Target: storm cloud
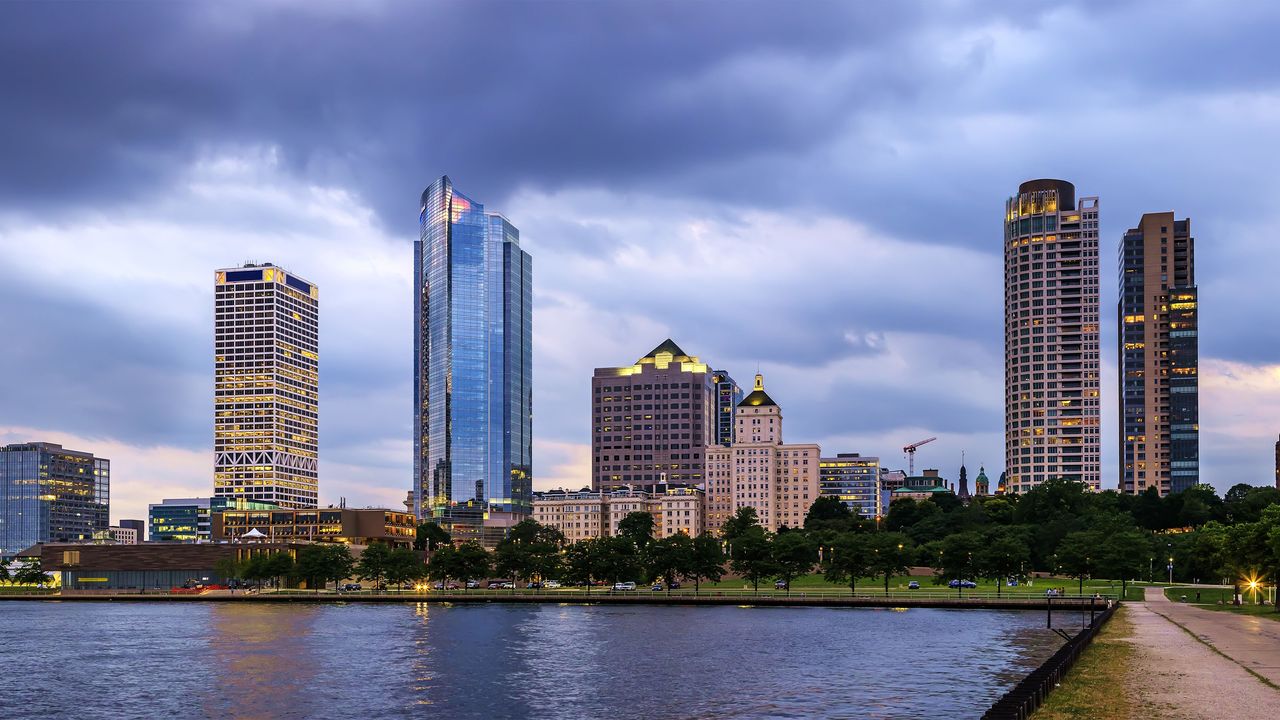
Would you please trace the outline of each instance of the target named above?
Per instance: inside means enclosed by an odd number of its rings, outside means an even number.
[[[6,3],[0,6],[0,302],[7,328],[0,354],[0,433],[45,433],[113,447],[174,448],[164,465],[190,493],[207,492],[211,473],[211,270],[251,259],[274,261],[321,285],[322,498],[390,504],[409,486],[411,254],[419,192],[446,172],[465,193],[510,216],[535,260],[535,473],[539,486],[584,484],[591,368],[629,363],[667,336],[747,383],[758,366],[786,411],[788,439],[883,456],[892,465],[902,444],[938,433],[920,461],[953,472],[963,449],[997,473],[1003,453],[1000,220],[1003,200],[1027,177],[1062,176],[1101,200],[1104,362],[1112,358],[1115,243],[1143,212],[1170,210],[1193,219],[1201,297],[1205,380],[1204,477],[1219,486],[1269,480],[1270,444],[1280,426],[1280,326],[1274,315],[1276,162],[1280,159],[1280,10],[1268,2],[927,2],[859,3],[305,2],[260,3]],[[1114,484],[1113,367],[1104,378],[1104,485]],[[112,517],[139,515],[136,499]]]

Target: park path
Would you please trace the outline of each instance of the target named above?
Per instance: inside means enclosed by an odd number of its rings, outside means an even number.
[[[1280,623],[1275,620],[1201,609],[1188,604],[1170,602],[1161,588],[1146,588],[1146,605],[1149,610],[1182,627],[1235,663],[1280,686]],[[1275,701],[1280,702],[1280,694]]]
[[[1136,654],[1126,674],[1129,694],[1143,717],[1191,719],[1218,719],[1226,717],[1274,717],[1280,710],[1280,690],[1269,686],[1247,671],[1236,660],[1215,652],[1208,643],[1214,642],[1205,637],[1205,643],[1197,642],[1177,624],[1186,619],[1200,627],[1201,615],[1210,617],[1204,630],[1211,631],[1235,648],[1239,647],[1235,629],[1221,630],[1215,620],[1219,614],[1168,602],[1159,588],[1147,591],[1146,603],[1125,603],[1124,616],[1132,626],[1131,641]],[[1250,619],[1222,612],[1222,617],[1239,620]],[[1272,655],[1280,654],[1280,645],[1269,650]],[[1190,616],[1184,610],[1193,610],[1198,615]]]

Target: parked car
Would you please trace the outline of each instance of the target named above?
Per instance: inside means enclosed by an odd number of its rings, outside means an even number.
[[[549,580],[542,584],[545,589],[557,589],[561,587],[561,584],[557,581],[553,580]]]
[[[678,581],[674,581],[669,584],[670,589],[678,589],[682,586],[681,585]]]
[[[499,589],[503,587],[503,583],[495,581],[490,581],[487,585],[487,589],[492,590]]]
[[[467,589],[476,589],[480,587],[479,581],[473,580],[468,580],[465,585]]]
[[[614,584],[613,589],[615,591],[632,591],[636,590],[637,586],[635,582],[629,582],[618,582]]]
[[[788,582],[783,580],[779,580],[775,582],[774,588],[780,590],[784,590],[788,589]]]
[[[342,586],[341,590],[349,592],[358,591],[363,589],[362,585],[357,583],[347,583]]]
[[[514,589],[515,587],[514,582],[503,582],[500,586],[501,589]]]
[[[437,582],[432,585],[435,590],[444,590],[445,586],[444,582],[440,581],[442,582]]]
[[[663,591],[664,587],[661,583],[656,583],[651,587],[651,591],[655,592],[659,592]]]
[[[526,589],[539,589],[543,588],[543,583],[538,581],[533,581],[526,584]]]
[[[912,590],[916,590],[920,589],[920,585],[918,581],[913,581],[908,582],[908,589]]]
[[[951,588],[973,589],[978,587],[974,581],[960,580],[952,579],[947,585]]]

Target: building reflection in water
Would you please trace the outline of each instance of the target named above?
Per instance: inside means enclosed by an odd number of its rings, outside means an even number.
[[[293,605],[274,605],[247,602],[212,604],[208,656],[215,683],[205,701],[203,710],[206,717],[255,718],[293,717],[310,704],[308,696],[316,673],[314,653],[317,649],[312,635],[321,610],[319,606]]]

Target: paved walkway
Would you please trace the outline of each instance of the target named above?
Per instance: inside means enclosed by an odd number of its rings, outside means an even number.
[[[1149,609],[1184,628],[1242,667],[1247,668],[1280,687],[1280,622],[1275,620],[1200,609],[1191,605],[1168,601],[1161,588],[1147,588],[1145,598]]]

